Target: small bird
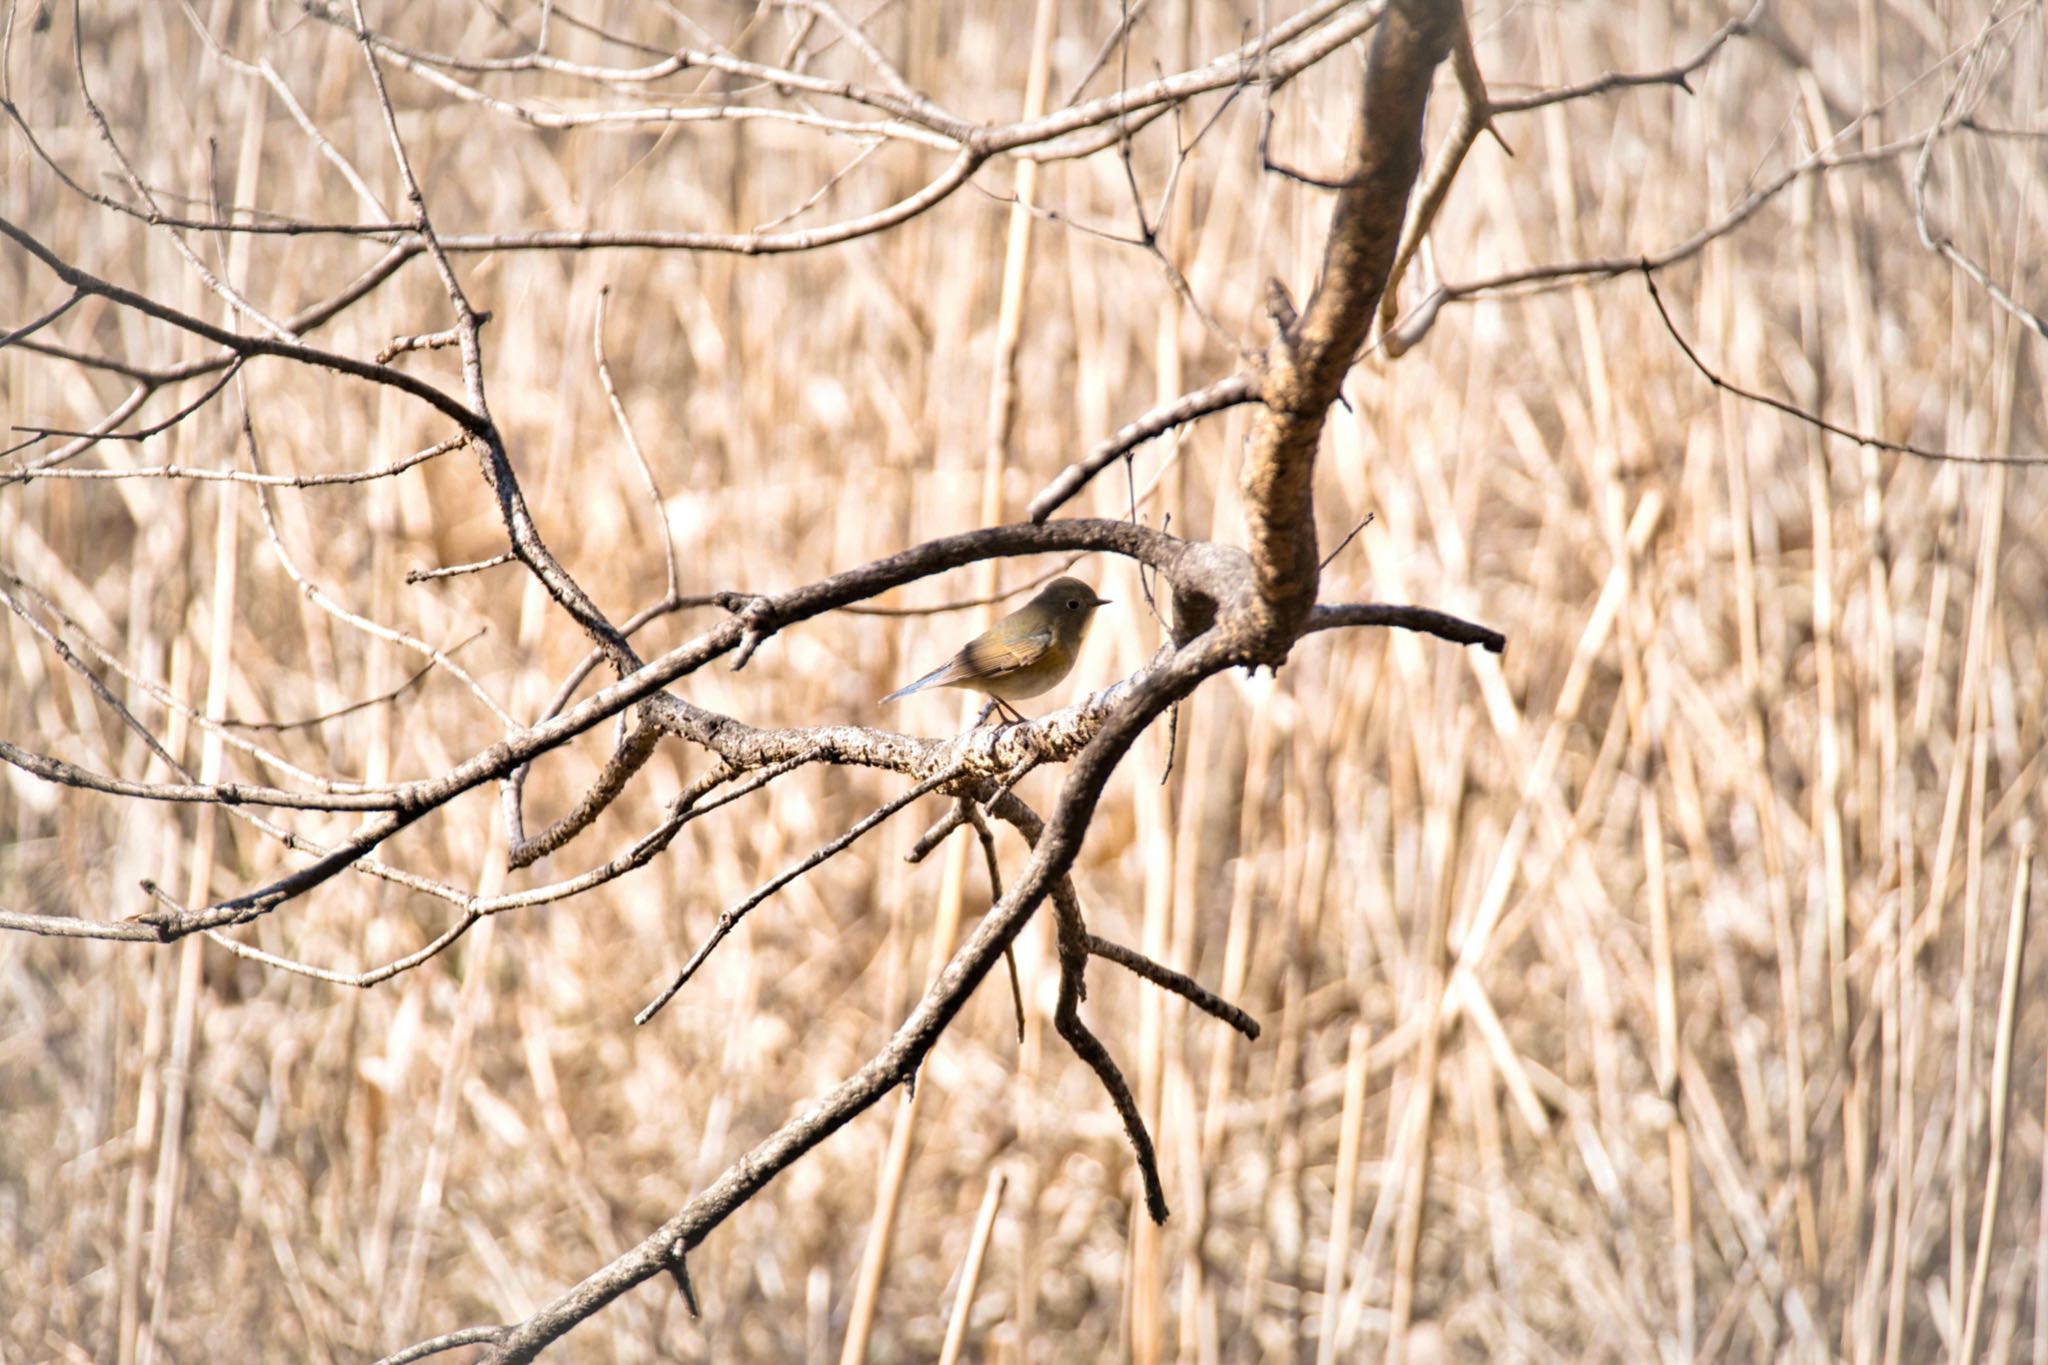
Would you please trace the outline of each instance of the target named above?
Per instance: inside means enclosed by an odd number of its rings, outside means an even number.
[[[951,686],[975,690],[991,697],[995,705],[1020,722],[1024,717],[1009,703],[1035,697],[1057,685],[1071,669],[1096,610],[1110,600],[1098,598],[1088,585],[1070,576],[1054,580],[1023,606],[968,643],[945,665],[881,699],[884,704],[931,686]]]

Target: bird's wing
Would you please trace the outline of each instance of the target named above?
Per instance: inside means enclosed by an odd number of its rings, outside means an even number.
[[[1053,633],[1048,629],[1004,641],[986,633],[970,642],[947,667],[947,682],[965,682],[1000,676],[1034,665],[1043,659],[1053,645]]]
[[[1052,631],[1046,630],[1010,640],[1002,640],[986,633],[972,641],[943,666],[881,699],[885,703],[931,686],[970,684],[979,680],[1001,676],[1039,662],[1053,645]]]

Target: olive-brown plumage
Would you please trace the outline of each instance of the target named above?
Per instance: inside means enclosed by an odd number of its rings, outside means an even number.
[[[965,688],[987,694],[1012,715],[1019,715],[1009,703],[1035,697],[1057,685],[1070,672],[1096,610],[1107,602],[1077,578],[1061,577],[1051,582],[1022,607],[967,644],[943,666],[881,699],[884,704],[928,687],[945,686]]]

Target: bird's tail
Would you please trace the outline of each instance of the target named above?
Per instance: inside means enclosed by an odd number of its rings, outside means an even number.
[[[887,704],[941,681],[951,668],[949,663],[881,698],[879,704]]]

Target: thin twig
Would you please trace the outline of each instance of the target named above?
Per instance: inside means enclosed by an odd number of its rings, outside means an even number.
[[[1321,561],[1318,567],[1320,571],[1328,568],[1329,564],[1334,561],[1359,533],[1375,520],[1375,514],[1369,512],[1355,524],[1329,553]]]
[[[2048,456],[2001,456],[1936,450],[1908,443],[1895,442],[1846,428],[1790,402],[1729,382],[1706,364],[1680,332],[1665,305],[1657,287],[1651,263],[1645,260],[1639,266],[1651,299],[1670,336],[1690,362],[1713,387],[1750,402],[1769,407],[1827,433],[1847,439],[1859,445],[1945,463],[2013,466],[2048,464]]]
[[[746,914],[782,888],[838,853],[907,805],[957,779],[966,769],[958,764],[936,773],[887,802],[840,835],[772,879],[721,914],[712,932],[665,989],[635,1016],[635,1023],[644,1025],[687,984],[715,948],[739,924]]]
[[[1260,1026],[1248,1013],[1224,1000],[1188,976],[1153,960],[1139,952],[1090,933],[1085,940],[1089,954],[1117,963],[1147,981],[1187,1000],[1198,1008],[1227,1024],[1251,1041],[1260,1037]]]
[[[0,485],[56,479],[116,481],[135,479],[157,479],[233,483],[266,487],[308,488],[362,484],[389,478],[463,446],[465,438],[455,436],[373,469],[331,474],[275,474],[226,469],[200,468],[173,464],[125,468],[97,469],[35,468],[0,471]],[[69,433],[37,428],[49,434],[65,435],[84,434],[96,440],[126,441],[147,438],[183,420],[203,404],[204,398],[150,431],[134,433]],[[235,377],[238,367],[230,367],[221,378],[222,385]],[[422,578],[464,570],[422,571]]]
[[[963,798],[959,806],[965,820],[972,825],[982,849],[990,886],[991,906],[1001,901],[1003,894],[1000,864],[993,832],[982,815],[979,806],[970,799]],[[1004,955],[1013,1002],[1018,1043],[1023,1046],[1026,1030],[1025,1005],[1013,946],[1005,946]]]
[[[634,432],[612,377],[604,346],[604,327],[609,290],[608,285],[599,290],[593,325],[592,341],[597,373],[615,422],[645,484],[651,509],[660,529],[664,560],[666,595],[672,598],[678,594],[678,577],[674,536],[663,509],[663,498],[659,482]]]
[[[515,562],[515,557],[507,550],[479,561],[427,569],[415,568],[407,570],[404,581],[408,584],[414,585],[439,579],[468,575]]]
[[[65,438],[89,446],[105,440],[139,445],[178,425],[206,406],[238,376],[242,361],[238,359],[194,399],[162,420],[131,432],[121,432],[113,429],[127,414],[119,410],[92,430],[79,430],[28,424],[14,424],[10,430],[27,434],[27,438],[0,451],[0,458],[11,456],[28,447],[53,438]],[[0,471],[0,483],[25,482],[32,477],[49,477],[48,473],[29,470]]]
[[[1609,72],[1575,85],[1539,91],[1527,95],[1491,98],[1490,105],[1493,113],[1519,113],[1593,97],[1616,90],[1663,86],[1675,87],[1690,95],[1694,92],[1688,78],[1705,67],[1731,39],[1748,36],[1763,17],[1769,0],[1758,0],[1746,14],[1722,24],[1687,60],[1664,68],[1641,72]]]
[[[1124,1125],[1141,1178],[1147,1211],[1155,1224],[1164,1224],[1170,1214],[1158,1169],[1155,1149],[1141,1112],[1121,1072],[1103,1044],[1079,1017],[1079,1004],[1085,993],[1085,970],[1090,940],[1072,886],[1064,883],[1053,895],[1060,970],[1059,996],[1055,1014],[1055,1029],[1074,1051],[1095,1072]]]
[[[1140,445],[1197,418],[1249,402],[1261,401],[1261,383],[1255,374],[1239,373],[1187,394],[1157,408],[1117,430],[1080,461],[1069,466],[1031,500],[1026,514],[1033,522],[1043,522],[1079,492],[1096,474]]]

